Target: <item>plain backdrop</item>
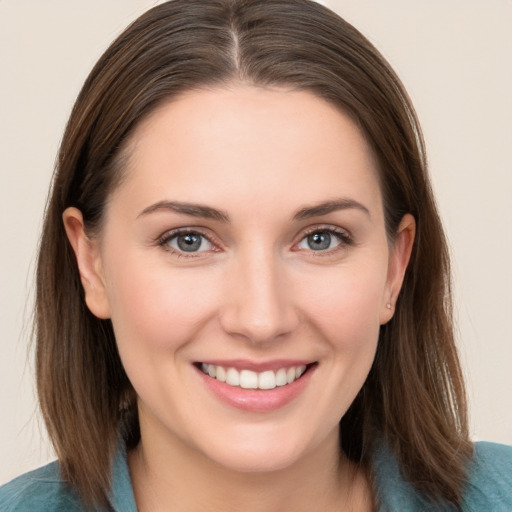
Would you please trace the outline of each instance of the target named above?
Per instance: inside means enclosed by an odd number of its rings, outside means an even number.
[[[426,138],[434,187],[451,246],[453,258],[460,347],[470,395],[473,437],[512,444],[512,116],[512,0],[434,0],[427,2],[404,0],[334,0],[325,2],[363,32],[378,47],[398,72],[416,105]],[[0,0],[0,323],[2,334],[0,345],[0,484],[53,458],[34,400],[32,355],[28,354],[30,334],[34,263],[41,220],[57,148],[73,102],[86,75],[105,48],[132,19],[159,2],[146,0]]]

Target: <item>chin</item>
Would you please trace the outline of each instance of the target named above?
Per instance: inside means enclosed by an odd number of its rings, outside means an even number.
[[[226,449],[226,445],[222,446],[209,445],[209,450],[205,453],[208,457],[219,465],[231,471],[243,473],[268,473],[287,469],[299,463],[311,450],[304,441],[293,439],[290,435],[286,439],[281,435],[277,438],[268,437],[257,440],[252,439],[250,443],[245,438],[245,442],[232,440],[229,444],[229,449]]]
[[[216,462],[228,470],[241,473],[270,473],[286,469],[292,466],[301,458],[295,454],[289,454],[263,453],[261,452],[248,454],[242,451],[237,451],[232,456],[226,455],[217,458]]]

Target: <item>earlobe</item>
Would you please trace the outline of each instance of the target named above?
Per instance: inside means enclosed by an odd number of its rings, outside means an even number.
[[[406,214],[402,219],[398,228],[396,236],[390,251],[390,255],[388,267],[388,273],[385,294],[381,311],[381,316],[380,321],[381,325],[387,323],[393,316],[397,298],[401,289],[406,270],[410,259],[414,243],[416,228],[416,223],[414,217],[410,214]]]
[[[67,236],[75,255],[82,284],[85,294],[86,303],[90,311],[99,318],[104,319],[110,318],[110,308],[107,296],[100,253],[98,243],[90,239],[86,234],[84,224],[82,213],[77,208],[71,207],[65,210],[63,214],[63,221]]]

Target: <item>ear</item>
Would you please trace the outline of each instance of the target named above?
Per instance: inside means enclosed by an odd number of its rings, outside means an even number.
[[[385,291],[382,304],[380,321],[381,325],[385,324],[393,317],[395,304],[401,288],[406,270],[411,256],[416,230],[416,223],[414,217],[410,214],[406,214],[402,219],[399,226],[394,240],[390,250],[390,255],[388,265],[388,272]]]
[[[81,280],[84,290],[86,303],[90,311],[99,318],[104,319],[110,318],[110,308],[107,296],[102,264],[98,241],[90,239],[86,234],[82,214],[77,208],[71,207],[65,210],[63,214],[63,220],[67,236],[75,254]]]

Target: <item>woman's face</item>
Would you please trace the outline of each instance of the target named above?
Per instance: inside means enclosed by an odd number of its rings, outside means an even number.
[[[361,133],[348,117],[311,93],[235,85],[230,87],[189,92],[159,108],[138,127],[128,147],[129,162],[123,179],[110,198],[101,237],[88,243],[84,236],[78,211],[66,211],[65,224],[78,257],[88,305],[99,318],[111,317],[123,365],[138,395],[143,440],[187,450],[232,469],[265,471],[287,467],[324,446],[337,444],[338,423],[364,383],[374,358],[380,325],[389,321],[413,240],[413,220],[406,215],[393,245],[387,240],[375,162]]]

